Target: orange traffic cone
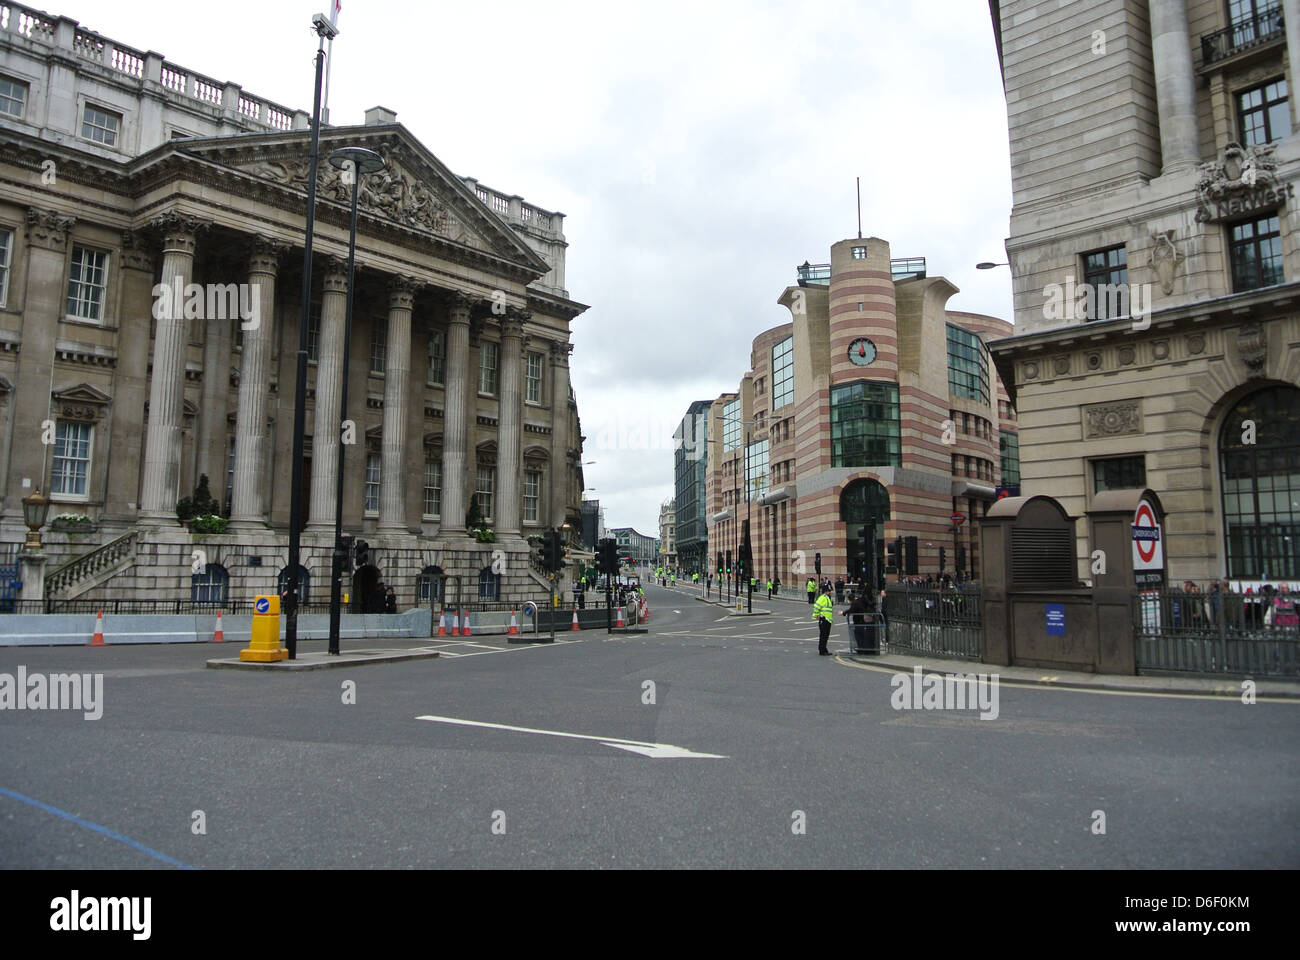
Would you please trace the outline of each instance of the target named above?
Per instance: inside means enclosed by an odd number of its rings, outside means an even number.
[[[581,628],[578,616],[577,606],[575,605],[573,609],[573,616],[571,628],[571,632],[581,631]]]
[[[626,625],[624,621],[624,608],[620,605],[618,609],[617,621],[615,625],[618,628],[624,628]]]
[[[453,611],[453,616],[450,636],[459,636],[459,611]]]
[[[438,628],[436,636],[441,637],[447,636],[446,611],[444,608],[441,614]]]
[[[103,621],[102,610],[97,611],[97,618],[92,639],[89,645],[94,646],[105,646],[103,631]]]
[[[512,609],[511,621],[509,626],[508,635],[519,635],[520,632],[518,626],[516,616],[516,611]]]
[[[471,614],[467,613],[463,616],[462,623],[462,630],[461,635],[465,637],[471,636],[470,615]]]
[[[224,642],[224,637],[222,619],[222,612],[220,609],[218,612],[214,634],[211,642],[218,643]]]

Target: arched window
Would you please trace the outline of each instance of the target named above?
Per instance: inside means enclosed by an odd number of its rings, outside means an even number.
[[[1226,415],[1220,435],[1220,462],[1227,571],[1230,578],[1289,580],[1300,578],[1300,388],[1275,385],[1246,396]]]
[[[479,576],[479,601],[496,601],[500,599],[500,593],[501,575],[494,573],[491,567],[481,569]]]
[[[202,571],[192,574],[191,601],[197,603],[228,603],[229,583],[229,575],[225,568],[218,564],[208,564]]]
[[[416,602],[418,606],[426,606],[440,603],[443,599],[442,593],[443,589],[442,569],[437,566],[426,566],[417,578],[416,593]]]
[[[298,603],[302,605],[310,602],[310,574],[305,566],[300,565],[299,569],[298,596]],[[289,586],[289,572],[286,565],[278,574],[278,592],[282,595],[286,592]]]
[[[872,479],[862,479],[853,482],[844,491],[841,498],[841,518],[846,524],[859,526],[870,521],[877,523],[877,536],[883,536],[883,525],[890,517],[890,500],[887,490],[878,482]]]

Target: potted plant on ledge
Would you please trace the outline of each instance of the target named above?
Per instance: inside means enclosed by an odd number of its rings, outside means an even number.
[[[210,494],[207,474],[201,475],[193,496],[184,498],[177,503],[177,513],[179,521],[187,526],[191,533],[202,535],[207,534],[220,534],[226,531],[228,521],[220,515],[220,506]]]

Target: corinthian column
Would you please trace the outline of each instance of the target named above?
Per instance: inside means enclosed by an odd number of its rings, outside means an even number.
[[[467,457],[466,448],[468,429],[467,378],[477,371],[469,371],[469,334],[472,298],[457,293],[452,299],[447,334],[447,358],[445,396],[443,459],[442,519],[441,530],[443,534],[464,535],[467,508],[465,500]]]
[[[404,487],[413,481],[406,462],[406,428],[408,416],[411,354],[411,317],[415,293],[422,285],[408,277],[396,277],[391,281],[385,364],[385,385],[382,423],[381,472],[379,531],[400,532],[406,529],[406,519]]]
[[[569,397],[569,355],[573,345],[566,342],[551,343],[550,354],[552,391],[552,461],[549,473],[550,485],[550,515],[546,520],[548,527],[557,528],[566,520],[569,481],[569,428],[570,424]]]
[[[1185,0],[1149,0],[1150,24],[1162,154],[1162,175],[1188,168],[1200,161],[1196,108],[1195,80]]]
[[[266,405],[274,330],[274,308],[279,257],[285,247],[263,238],[254,238],[248,266],[248,275],[253,315],[243,333],[235,448],[235,469],[233,481],[231,519],[234,524],[264,525],[266,521]]]
[[[502,355],[501,360],[501,381],[498,426],[498,480],[497,529],[503,535],[509,537],[520,536],[521,492],[520,462],[521,458],[521,419],[523,324],[532,314],[526,311],[513,311],[501,320]]]
[[[323,280],[321,323],[315,393],[315,409],[312,446],[312,463],[308,526],[318,532],[333,529],[338,470],[338,452],[341,439],[341,397],[343,356],[348,347],[344,340],[347,281],[346,261],[337,257],[328,257]]]
[[[175,522],[181,457],[185,354],[189,338],[188,326],[184,316],[184,289],[192,280],[198,232],[209,224],[191,217],[172,212],[152,220],[150,225],[162,231],[162,250],[161,295],[155,297],[154,312],[156,323],[140,515],[142,520],[157,522]]]

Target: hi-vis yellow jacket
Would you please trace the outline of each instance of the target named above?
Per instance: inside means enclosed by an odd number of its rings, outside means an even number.
[[[824,619],[829,622],[833,622],[834,618],[833,603],[829,595],[823,593],[818,596],[814,604],[813,620]]]

